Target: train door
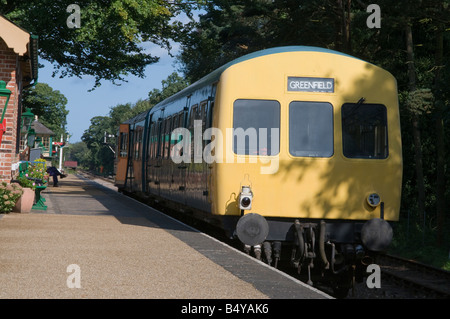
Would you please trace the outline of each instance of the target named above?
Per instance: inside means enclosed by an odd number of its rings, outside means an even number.
[[[129,135],[130,130],[129,129],[129,124],[120,124],[119,129],[116,157],[115,185],[120,189],[122,189],[125,187],[127,174],[128,162]]]
[[[131,192],[133,190],[134,170],[133,162],[134,138],[134,124],[130,124],[129,127],[129,138],[128,157],[126,175],[125,185],[125,189],[126,189]]]
[[[171,172],[170,155],[169,153],[170,149],[170,135],[172,123],[172,116],[166,116],[163,122],[163,127],[161,139],[161,157],[160,180],[160,195],[163,197],[170,198],[170,189],[172,176]]]
[[[203,171],[206,173],[203,176],[203,191],[204,201],[203,209],[206,211],[210,211],[211,207],[211,195],[212,193],[210,188],[211,186],[211,181],[213,165],[210,160],[204,159],[204,167]],[[216,88],[216,84],[214,84],[211,89],[211,93],[208,99],[207,103],[207,107],[205,111],[205,115],[204,130],[212,127],[213,119],[214,102],[215,98]],[[203,150],[205,150],[207,145],[213,141],[210,139],[204,140],[204,145]],[[213,156],[215,151],[213,148],[210,155]]]
[[[204,209],[207,202],[208,190],[207,180],[208,172],[208,164],[205,160],[203,156],[203,151],[207,145],[206,141],[202,137],[202,142],[200,150],[198,150],[201,154],[202,159],[199,178],[200,179],[200,189],[202,193],[201,201],[202,205],[201,209],[205,210]],[[209,104],[209,100],[205,100],[200,103],[199,108],[199,118],[202,123],[202,133],[208,128],[207,123],[207,117]]]
[[[172,159],[175,151],[174,147],[177,142],[174,135],[172,137],[172,132],[179,127],[179,122],[180,112],[176,113],[172,116],[171,126],[171,130],[169,133],[169,158],[168,162],[170,173],[169,188],[170,192],[170,196],[173,200],[178,201],[177,196],[179,191],[178,188],[178,182],[177,180],[178,170],[177,166]]]
[[[132,157],[133,161],[133,190],[136,191],[141,192],[143,188],[142,181],[143,183],[143,149],[144,151],[143,142],[145,121],[141,121],[136,123],[134,127],[133,137],[134,137],[133,149],[133,153]]]
[[[158,115],[158,119],[156,123],[156,135],[157,139],[156,148],[156,154],[153,167],[154,171],[154,176],[155,194],[159,196],[160,194],[161,173],[162,161],[162,154],[164,143],[163,144],[164,130],[164,109],[161,109]]]
[[[187,167],[184,173],[185,174],[186,186],[185,190],[186,194],[186,205],[193,207],[198,207],[199,194],[200,188],[200,178],[199,178],[201,170],[200,169],[201,165],[196,157],[200,156],[200,152],[198,151],[202,148],[195,141],[195,131],[197,123],[196,120],[199,120],[199,105],[200,104],[196,103],[191,106],[189,116],[188,123],[188,127],[187,127],[190,132],[191,143],[190,144],[190,162],[186,165]]]
[[[159,124],[158,116],[159,112],[155,113],[152,113],[151,120],[149,120],[149,129],[150,127],[149,134],[150,134],[149,141],[148,155],[147,168],[147,179],[146,177],[147,185],[147,192],[151,194],[156,194],[156,186],[155,182],[156,178],[156,168],[155,170],[156,162],[157,151],[158,139],[158,133],[160,122]]]
[[[143,164],[143,175],[144,179],[143,184],[143,192],[147,194],[150,192],[149,185],[149,173],[151,165],[151,149],[152,143],[151,139],[152,135],[151,136],[152,124],[153,124],[152,120],[153,114],[149,114],[147,119],[146,122],[146,127],[145,131],[144,144],[145,148],[143,152],[144,163]]]
[[[172,187],[173,190],[172,193],[174,197],[174,200],[183,204],[186,204],[186,179],[187,163],[181,162],[182,163],[173,164],[174,168],[173,177],[174,181]],[[186,128],[187,126],[188,117],[190,100],[190,95],[186,100],[186,105],[184,106],[182,111],[178,113],[177,120],[173,125],[173,129],[178,128]],[[179,157],[183,156],[183,152],[187,152],[187,150],[181,149],[182,150],[176,149],[177,154],[173,154]],[[182,137],[180,135],[179,139],[173,140],[174,145],[181,141]]]

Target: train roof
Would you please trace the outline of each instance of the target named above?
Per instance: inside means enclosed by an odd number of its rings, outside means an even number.
[[[328,49],[310,46],[284,46],[282,47],[276,47],[253,52],[235,59],[225,64],[217,69],[189,86],[163,101],[154,106],[152,109],[155,110],[179,98],[189,95],[201,87],[217,82],[224,71],[234,65],[245,61],[264,56],[274,54],[290,52],[317,52],[335,54],[344,56],[355,59],[357,58],[344,53]]]
[[[276,47],[253,52],[235,59],[225,64],[192,84],[184,89],[157,104],[152,109],[142,112],[146,114],[149,112],[155,111],[176,100],[190,95],[201,87],[212,84],[219,81],[221,75],[225,70],[234,65],[242,62],[256,58],[273,54],[292,52],[316,52],[333,54],[345,56],[351,58],[361,60],[357,58],[344,53],[324,48],[309,46],[284,46],[280,47]],[[133,118],[124,123],[135,123],[141,121],[140,117],[142,113]]]
[[[140,113],[139,114],[134,116],[134,117],[127,120],[121,123],[124,124],[131,124],[143,121],[144,120],[145,120],[147,114],[151,109],[144,111]]]

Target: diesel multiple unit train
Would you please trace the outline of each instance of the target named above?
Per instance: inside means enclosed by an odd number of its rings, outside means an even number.
[[[232,237],[241,241],[245,250],[272,265],[285,260],[308,276],[310,284],[316,278],[329,278],[336,289],[347,290],[354,277],[364,274],[366,258],[372,252],[385,251],[391,241],[393,232],[390,223],[398,220],[401,194],[402,160],[400,125],[396,80],[390,73],[374,65],[348,55],[327,49],[302,46],[292,46],[268,49],[249,54],[230,62],[152,108],[121,124],[119,128],[116,164],[116,184],[120,190],[144,198],[157,200],[173,208],[219,227]]]

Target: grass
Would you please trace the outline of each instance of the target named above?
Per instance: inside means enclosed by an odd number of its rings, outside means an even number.
[[[443,237],[443,245],[439,246],[437,244],[435,229],[414,223],[409,224],[405,221],[403,221],[394,226],[394,238],[389,253],[413,260],[419,261],[419,262],[450,271],[450,227],[445,227],[446,232]]]

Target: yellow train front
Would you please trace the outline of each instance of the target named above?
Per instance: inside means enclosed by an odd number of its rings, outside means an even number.
[[[190,134],[179,134],[170,140],[170,149],[185,155],[182,169],[167,169],[168,180],[175,181],[177,174],[184,174],[184,186],[173,190],[174,195],[181,189],[184,193],[184,200],[162,196],[192,210],[204,219],[215,222],[242,242],[248,251],[273,265],[285,257],[291,264],[312,276],[313,271],[339,278],[335,287],[345,289],[352,276],[365,270],[364,263],[368,252],[386,250],[392,238],[392,229],[389,223],[398,220],[401,193],[402,157],[398,101],[396,81],[390,73],[365,61],[331,50],[311,47],[282,47],[257,52],[231,62],[170,100],[179,100],[180,110],[185,110],[186,120],[183,125]],[[209,120],[188,126],[196,120],[188,116],[195,98],[202,90],[209,92],[200,98],[208,102],[204,117]],[[169,102],[163,102],[148,113],[169,109]],[[195,180],[203,181],[204,187],[198,187]],[[165,186],[159,184],[160,188],[171,189],[168,181]],[[199,198],[202,204],[196,205],[192,198]],[[165,162],[173,166],[173,157]]]

